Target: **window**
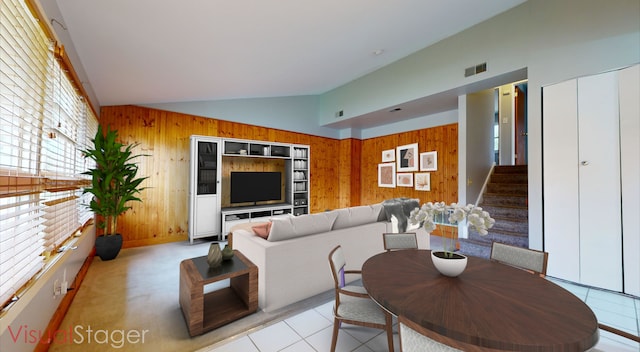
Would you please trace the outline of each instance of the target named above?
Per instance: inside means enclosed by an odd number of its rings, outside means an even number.
[[[97,129],[98,122],[89,105],[76,90],[55,52],[56,46],[48,37],[23,0],[3,0],[0,4],[0,248],[0,306],[7,301],[44,266],[44,259],[92,217],[92,213],[82,205],[88,202],[87,195],[82,195],[82,187],[89,177],[81,173],[89,167],[80,152],[89,144]]]

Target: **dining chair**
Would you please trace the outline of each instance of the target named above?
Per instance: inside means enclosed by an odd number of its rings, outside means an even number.
[[[631,334],[631,333],[626,332],[613,327],[602,323],[598,323],[598,325],[599,329],[610,332],[611,333],[628,339],[636,342],[640,343],[640,336]]]
[[[634,335],[630,333],[626,332],[602,323],[598,323],[598,329],[609,332],[632,341],[636,342],[636,344],[631,343],[632,345],[639,346],[640,342],[640,336]],[[588,350],[586,352],[605,352],[619,349],[618,343],[623,343],[620,341],[615,340],[615,346],[611,345],[608,339],[603,339],[602,334],[600,339],[596,345]]]
[[[418,247],[416,233],[383,233],[383,237],[384,249],[387,251],[402,249],[417,249]]]
[[[335,289],[334,322],[331,346],[330,352],[334,352],[337,344],[338,333],[342,323],[344,323],[385,330],[387,334],[388,346],[389,351],[393,352],[393,334],[392,317],[390,313],[384,310],[375,302],[370,297],[362,287],[356,286],[346,285],[345,280],[345,274],[360,274],[361,270],[345,270],[346,262],[342,248],[339,244],[330,253],[328,257],[332,276],[334,280]]]
[[[547,268],[548,254],[547,252],[531,249],[510,245],[498,242],[493,242],[491,250],[490,259],[494,261],[517,267],[541,276],[545,276]]]
[[[452,347],[448,346],[432,339],[423,333],[424,328],[410,321],[403,316],[398,316],[398,327],[400,342],[400,352],[422,352],[426,351],[443,352],[449,352],[462,351]]]

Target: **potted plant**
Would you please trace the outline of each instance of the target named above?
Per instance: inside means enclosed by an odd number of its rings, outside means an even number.
[[[454,203],[447,205],[443,202],[429,202],[424,204],[419,208],[415,208],[410,214],[409,221],[413,224],[419,224],[429,233],[436,229],[437,224],[441,224],[444,243],[444,249],[441,251],[432,251],[431,254],[434,265],[443,275],[455,277],[459,275],[466,267],[467,258],[464,255],[453,252],[454,244],[455,240],[454,235],[454,227],[466,221],[466,225],[474,228],[482,235],[488,234],[487,230],[494,225],[495,220],[490,217],[489,213],[481,208],[471,204],[465,206]]]
[[[102,127],[98,125],[98,130],[93,141],[93,149],[82,150],[84,157],[95,161],[95,167],[83,173],[92,177],[91,186],[84,189],[83,193],[91,193],[93,197],[88,207],[97,215],[101,217],[97,225],[104,230],[104,235],[99,236],[96,240],[96,254],[103,260],[111,260],[117,256],[122,246],[122,236],[117,231],[118,217],[129,209],[128,202],[142,200],[137,196],[144,188],[140,184],[149,177],[137,177],[138,167],[132,160],[142,155],[134,155],[131,150],[138,144],[124,145],[118,141],[118,131],[108,128],[106,134],[103,133]]]

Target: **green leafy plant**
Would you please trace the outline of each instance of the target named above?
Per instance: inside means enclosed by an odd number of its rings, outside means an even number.
[[[88,206],[95,214],[101,216],[104,220],[98,222],[98,227],[104,229],[106,235],[113,235],[117,233],[117,221],[119,216],[131,208],[127,203],[131,201],[141,202],[137,195],[147,187],[141,187],[141,183],[149,177],[137,177],[138,165],[133,160],[146,154],[133,155],[132,149],[138,144],[124,145],[118,141],[118,131],[108,128],[106,134],[103,133],[102,127],[98,125],[98,130],[93,141],[93,149],[87,149],[82,151],[85,157],[95,162],[95,167],[83,173],[92,177],[91,186],[84,189],[83,193],[90,193],[94,196]]]

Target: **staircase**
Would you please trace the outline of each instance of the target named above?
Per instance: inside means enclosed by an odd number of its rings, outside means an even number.
[[[528,190],[528,170],[527,165],[517,165],[515,166],[496,166],[487,185],[482,201],[479,205],[495,219],[495,224],[489,231],[488,235],[481,235],[469,227],[468,239],[460,239],[460,253],[485,258],[489,258],[491,250],[491,243],[495,241],[528,248],[528,206],[527,202]]]

